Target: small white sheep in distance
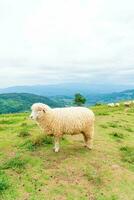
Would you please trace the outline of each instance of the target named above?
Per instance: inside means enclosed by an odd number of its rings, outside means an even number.
[[[110,103],[109,102],[108,107],[114,107],[114,103]]]
[[[119,107],[121,105],[119,103],[115,103],[115,107]]]
[[[83,107],[76,107],[56,108],[52,109],[47,105],[40,103],[36,103],[31,107],[32,111],[31,116],[30,114],[31,119],[35,120],[42,129],[45,134],[54,136],[54,140],[55,142],[54,147],[54,151],[57,152],[59,151],[59,141],[61,137],[65,134],[71,135],[82,134],[83,134],[85,145],[87,148],[92,149],[93,143],[94,129],[94,125],[95,117],[93,112],[87,108]]]
[[[124,102],[124,106],[129,107],[131,106],[132,102],[130,101],[126,101],[128,102]]]

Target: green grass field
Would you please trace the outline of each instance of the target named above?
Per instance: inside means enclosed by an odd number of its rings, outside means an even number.
[[[61,142],[61,148],[59,153],[54,153],[52,149],[53,138],[44,137],[36,124],[28,119],[28,114],[16,114],[0,115],[0,199],[5,200],[134,200],[134,106],[130,108],[126,109],[122,106],[118,108],[109,108],[106,106],[97,106],[92,108],[96,115],[96,123],[94,143],[94,147],[91,151],[83,147],[83,140],[82,136],[65,136]]]

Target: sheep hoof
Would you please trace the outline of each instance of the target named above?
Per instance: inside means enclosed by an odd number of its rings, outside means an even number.
[[[91,150],[93,149],[93,147],[87,146],[88,149]]]
[[[54,149],[52,150],[56,153],[60,152],[59,151],[59,149],[52,148]]]
[[[55,152],[58,153],[59,151],[59,149],[55,149]]]
[[[93,147],[91,146],[86,145],[84,146],[90,150],[92,150]]]

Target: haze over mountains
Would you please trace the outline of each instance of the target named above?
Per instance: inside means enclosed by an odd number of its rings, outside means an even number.
[[[29,85],[21,86],[16,86],[0,89],[0,93],[30,93],[38,95],[47,96],[57,96],[61,95],[66,96],[73,96],[74,94],[79,92],[86,96],[92,94],[97,94],[117,92],[118,92],[129,89],[128,88],[128,86],[120,85],[113,85],[99,84],[95,84],[76,82],[78,83],[69,83],[50,85],[39,85],[27,86]],[[133,89],[133,87],[130,88]]]

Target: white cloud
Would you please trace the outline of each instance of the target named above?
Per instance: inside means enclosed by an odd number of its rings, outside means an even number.
[[[1,87],[24,84],[47,84],[71,81],[75,82],[79,79],[82,81],[88,81],[93,84],[96,81],[111,83],[115,83],[133,84],[133,81],[130,75],[134,75],[133,66],[134,68],[134,58],[133,54],[134,50],[134,4],[132,0],[117,1],[105,0],[56,0],[48,0],[50,1],[42,0],[35,1],[33,0],[25,0],[21,1],[13,0],[2,0],[0,3],[0,83]],[[6,77],[6,82],[4,81]]]

